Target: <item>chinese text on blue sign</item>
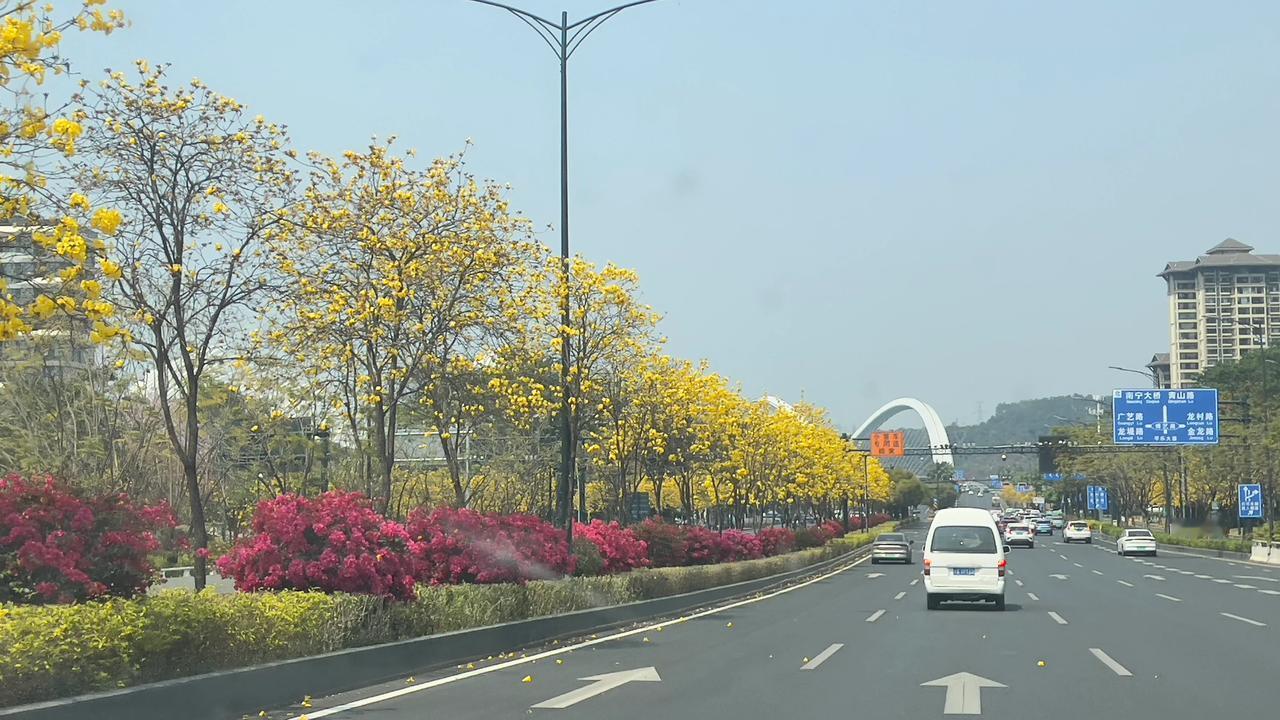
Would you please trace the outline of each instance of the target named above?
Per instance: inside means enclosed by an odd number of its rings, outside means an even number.
[[[1118,445],[1178,445],[1217,444],[1219,437],[1218,393],[1216,389],[1113,390],[1113,442]]]
[[[1087,501],[1087,509],[1105,511],[1109,509],[1109,495],[1106,487],[1089,485],[1086,489]]]
[[[1238,517],[1243,518],[1263,518],[1262,488],[1260,484],[1240,484],[1238,488]]]

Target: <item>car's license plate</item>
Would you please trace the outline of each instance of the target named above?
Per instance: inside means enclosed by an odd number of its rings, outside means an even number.
[[[963,576],[972,576],[976,575],[976,568],[952,568],[952,575]]]

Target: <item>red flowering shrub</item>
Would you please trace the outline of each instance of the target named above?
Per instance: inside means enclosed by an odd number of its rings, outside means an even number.
[[[363,495],[335,490],[313,499],[291,494],[261,501],[257,506],[252,523],[253,536],[240,541],[229,553],[218,559],[217,566],[223,576],[233,578],[237,589],[244,591],[292,589],[301,590],[313,589],[375,595],[410,600],[414,595],[413,559],[411,555],[414,545],[404,527],[379,515]]]
[[[597,519],[588,524],[575,524],[574,532],[575,536],[585,538],[597,546],[604,562],[601,573],[606,574],[628,571],[635,568],[648,567],[650,563],[647,544],[642,540],[638,539],[632,531],[619,525],[616,521],[607,523]]]
[[[728,562],[760,558],[764,556],[763,543],[758,536],[740,530],[730,529],[720,534],[721,546],[721,562]]]
[[[787,528],[767,528],[761,530],[756,536],[759,541],[764,556],[772,556],[793,551],[796,547],[795,533]]]
[[[688,564],[685,534],[680,526],[653,519],[649,519],[633,527],[631,531],[636,538],[646,543],[649,559],[653,567],[682,566]]]
[[[842,524],[834,520],[829,520],[816,527],[823,535],[826,541],[844,536],[845,532]]]
[[[0,479],[0,602],[44,603],[57,602],[65,603],[103,596],[129,597],[142,593],[155,580],[155,570],[147,556],[161,547],[155,533],[174,528],[176,521],[168,505],[139,506],[122,494],[84,498],[48,478],[27,480],[13,473]]]
[[[890,519],[888,515],[883,513],[873,513],[870,517],[870,525],[873,527],[888,521]],[[862,518],[857,516],[850,517],[850,530],[859,530],[864,529],[862,523]]]
[[[702,565],[720,562],[722,557],[726,554],[723,542],[720,535],[714,531],[700,526],[686,526],[684,530],[686,565]]]
[[[817,527],[805,527],[795,531],[794,536],[797,549],[802,549],[820,547],[826,543],[827,539],[823,531]]]
[[[438,584],[523,582],[528,580],[556,578],[574,572],[574,561],[563,532],[549,523],[528,515],[486,515],[473,510],[441,507],[428,512],[421,507],[411,514],[407,524],[409,534],[417,543],[414,554],[416,575],[420,581]]]

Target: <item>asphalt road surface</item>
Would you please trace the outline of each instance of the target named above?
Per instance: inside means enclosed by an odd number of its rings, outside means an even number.
[[[852,565],[785,591],[662,622],[516,654],[313,701],[311,709],[277,708],[269,716],[387,720],[524,718],[743,718],[836,717],[920,719],[959,713],[1009,719],[1150,718],[1275,717],[1280,681],[1280,571],[1250,564],[1164,554],[1154,558],[1119,558],[1106,543],[1064,545],[1059,534],[1041,537],[1035,548],[1011,551],[1007,611],[955,604],[927,612],[918,565]],[[924,530],[911,531],[919,550]]]

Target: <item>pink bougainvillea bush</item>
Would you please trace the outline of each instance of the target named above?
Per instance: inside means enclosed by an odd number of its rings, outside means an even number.
[[[414,545],[404,527],[379,515],[364,495],[334,490],[316,498],[288,494],[259,502],[252,523],[252,535],[242,540],[216,563],[223,576],[233,578],[240,591],[295,589],[313,589],[377,595],[396,599],[411,599],[414,595]]]
[[[649,559],[653,567],[664,567],[681,566],[689,564],[685,534],[681,526],[653,519],[648,519],[630,529],[635,537],[646,543]]]
[[[41,603],[66,603],[106,596],[130,597],[144,592],[156,579],[156,571],[147,556],[161,547],[156,534],[174,528],[176,521],[168,505],[142,506],[120,493],[84,498],[49,477],[26,479],[13,473],[0,479],[0,602]]]
[[[647,544],[635,536],[630,530],[619,525],[616,521],[607,523],[599,519],[595,519],[589,524],[575,524],[575,537],[583,537],[596,545],[603,559],[602,575],[627,571],[635,568],[648,567],[650,563]]]
[[[724,530],[720,535],[720,557],[719,562],[731,562],[743,560],[757,559],[765,556],[763,542],[759,536],[737,529]]]
[[[415,542],[415,572],[419,581],[435,584],[524,582],[529,580],[558,578],[573,572],[574,561],[563,531],[538,518],[526,515],[487,515],[473,510],[442,507],[433,510],[419,509],[410,514],[407,524],[408,532]]]
[[[845,530],[840,522],[833,520],[829,520],[816,527],[817,529],[824,537],[824,542],[844,536]]]

